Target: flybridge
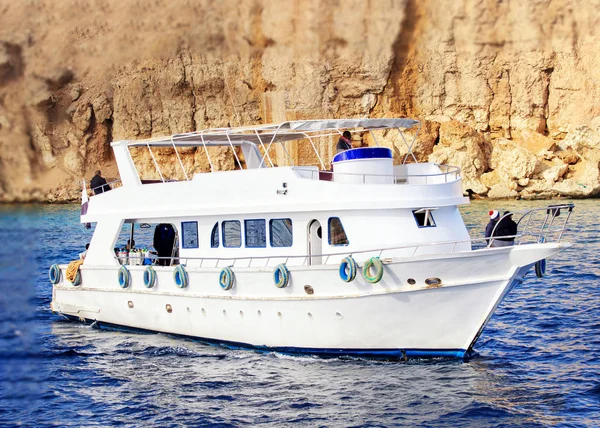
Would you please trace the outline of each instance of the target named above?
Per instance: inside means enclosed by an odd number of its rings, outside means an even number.
[[[272,156],[272,149],[279,146],[289,166],[296,166],[288,146],[284,143],[295,141],[311,144],[316,160],[321,170],[328,170],[333,156],[326,146],[331,146],[331,140],[342,136],[343,131],[364,133],[369,132],[376,146],[380,145],[373,131],[396,129],[408,150],[403,163],[410,157],[416,162],[412,149],[420,127],[420,121],[403,118],[385,118],[383,119],[346,119],[290,121],[276,124],[234,128],[214,128],[166,137],[135,141],[120,141],[111,143],[116,153],[119,170],[123,172],[122,166],[129,170],[133,164],[117,154],[118,151],[124,152],[133,147],[147,147],[162,181],[166,181],[156,161],[152,148],[161,147],[172,147],[186,179],[191,179],[183,164],[178,148],[185,147],[203,147],[212,173],[216,170],[208,148],[218,146],[230,146],[238,169],[248,169],[278,166]],[[403,132],[416,127],[417,131],[409,144]],[[242,162],[235,148],[241,147],[244,158]]]

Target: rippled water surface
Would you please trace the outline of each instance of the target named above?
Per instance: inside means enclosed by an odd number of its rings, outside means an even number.
[[[578,201],[566,239],[576,245],[548,262],[549,277],[539,280],[531,272],[523,285],[516,287],[498,309],[476,346],[478,355],[468,361],[446,360],[395,362],[352,359],[323,359],[223,349],[164,335],[101,330],[62,320],[50,312],[51,288],[46,275],[49,264],[74,259],[91,236],[78,222],[79,206],[40,206],[0,207],[0,425],[69,425],[84,426],[145,425],[239,426],[243,424],[281,426],[296,424],[315,426],[596,426],[600,425],[600,286],[598,205],[596,201]],[[520,209],[542,205],[546,202],[476,202],[462,209],[467,224],[475,229],[471,237],[481,236],[489,209]]]

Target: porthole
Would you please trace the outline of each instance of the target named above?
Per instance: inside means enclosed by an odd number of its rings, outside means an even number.
[[[312,286],[308,285],[306,285],[304,286],[304,290],[308,295],[312,295],[314,294],[314,290]]]
[[[206,316],[206,312],[204,308],[202,308],[201,311],[202,315],[205,316]]]
[[[242,312],[240,309],[239,314],[242,319],[244,316],[243,310]]]
[[[313,316],[311,312],[308,312],[307,314],[309,319],[311,319],[312,321],[313,317]]]
[[[411,278],[409,278],[408,280],[407,278],[407,283],[411,285],[415,285],[416,283],[415,279]]]
[[[224,316],[227,316],[227,314],[226,310],[223,310],[222,312]]]
[[[343,317],[341,313],[340,312],[336,312],[336,314],[335,314],[338,319],[343,319]]]
[[[440,278],[434,277],[430,277],[425,280],[426,285],[427,283],[428,288],[437,288],[442,286],[442,281]]]
[[[191,313],[191,309],[188,307],[186,307],[187,312],[190,313]]]
[[[169,304],[166,305],[166,310],[168,313],[172,313],[172,309],[173,310],[171,305]]]
[[[282,313],[281,312],[277,312],[277,316],[281,319],[282,317]]]
[[[132,301],[128,301],[128,307],[130,308],[134,308],[134,305]]]
[[[262,314],[261,310],[258,310],[257,313],[258,316],[260,317]]]

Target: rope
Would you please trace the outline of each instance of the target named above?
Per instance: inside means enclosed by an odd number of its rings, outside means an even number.
[[[82,263],[83,265],[83,260],[78,260],[70,262],[67,268],[65,276],[66,280],[70,282],[74,282],[78,271]]]

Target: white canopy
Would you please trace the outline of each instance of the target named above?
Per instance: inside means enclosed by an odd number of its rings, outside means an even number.
[[[416,120],[401,118],[392,118],[372,119],[365,118],[361,119],[345,119],[311,120],[290,121],[279,124],[260,125],[251,127],[210,129],[183,134],[178,134],[167,137],[129,142],[127,146],[195,146],[202,144],[209,146],[216,146],[225,144],[242,145],[250,143],[257,144],[268,144],[272,142],[281,142],[297,140],[310,136],[316,137],[328,131],[336,131],[360,128],[367,130],[396,128],[409,129],[419,124]]]

